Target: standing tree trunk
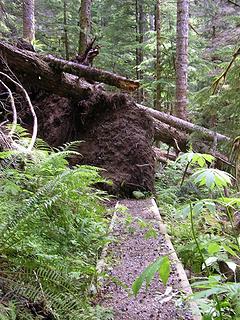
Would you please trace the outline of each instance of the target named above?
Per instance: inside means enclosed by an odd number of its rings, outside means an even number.
[[[35,38],[35,16],[34,11],[35,5],[34,1],[36,0],[23,0],[23,39],[27,40],[30,43],[32,43]]]
[[[176,115],[183,119],[187,119],[187,106],[188,102],[187,97],[187,93],[188,85],[187,80],[188,58],[188,36],[189,26],[188,22],[189,16],[189,0],[177,0],[177,28],[176,51]]]
[[[69,46],[68,37],[67,20],[67,2],[68,1],[64,0],[64,17],[63,21],[64,25],[64,40],[65,54],[66,60],[69,60]]]
[[[140,69],[139,71],[139,66],[143,61],[143,50],[142,46],[144,41],[144,16],[142,0],[136,0],[135,5],[136,3],[136,38],[138,45],[137,49],[136,50],[136,72],[137,80],[142,80],[143,78],[143,73]],[[141,87],[138,91],[138,95],[137,99],[140,104],[143,100],[143,90]]]
[[[155,109],[160,110],[161,110],[161,92],[162,90],[160,81],[161,79],[161,27],[162,23],[161,18],[161,0],[157,0],[156,9],[156,35],[156,61],[156,78],[157,82],[156,91],[155,105]]]
[[[87,48],[89,35],[91,30],[91,10],[92,0],[81,0],[81,5],[79,13],[80,28],[79,41],[79,51],[78,49],[79,54],[83,54]]]

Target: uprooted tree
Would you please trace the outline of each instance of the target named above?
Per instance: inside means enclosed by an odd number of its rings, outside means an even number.
[[[213,153],[220,162],[228,163],[228,159],[217,150],[218,142],[229,142],[229,138],[225,136],[170,115],[137,104],[125,93],[136,91],[139,87],[139,83],[115,74],[72,61],[67,61],[48,55],[43,55],[17,48],[13,46],[0,41],[0,81],[1,100],[5,107],[1,117],[1,121],[12,120],[12,115],[7,112],[9,105],[8,99],[11,91],[15,99],[16,110],[20,124],[32,132],[34,125],[29,106],[16,84],[20,82],[30,96],[38,121],[38,136],[44,139],[51,146],[57,146],[70,141],[79,140],[84,141],[78,146],[81,156],[70,160],[72,164],[80,163],[94,165],[105,169],[102,174],[113,181],[113,186],[101,186],[109,189],[113,192],[131,195],[132,191],[137,189],[149,191],[153,191],[155,166],[155,157],[164,162],[168,155],[171,159],[173,154],[162,153],[158,150],[151,148],[154,138],[174,147],[178,152],[187,150],[189,138],[189,134],[195,132],[205,139],[199,139],[193,146],[198,150]],[[104,90],[102,83],[120,88],[124,93],[111,93]]]

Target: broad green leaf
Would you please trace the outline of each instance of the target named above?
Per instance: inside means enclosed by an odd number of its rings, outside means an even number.
[[[238,257],[238,256],[234,250],[228,246],[223,244],[222,246],[225,251],[226,251],[233,256]]]
[[[160,278],[164,285],[166,285],[167,282],[169,278],[170,272],[170,262],[168,257],[166,255],[164,258],[163,256],[162,262],[159,268],[159,274]]]
[[[201,168],[205,166],[206,166],[206,162],[212,163],[214,159],[214,157],[208,154],[195,153],[191,151],[188,152],[178,157],[177,161],[181,162],[182,163],[187,162],[188,164],[192,164],[192,165],[197,163]]]
[[[196,172],[194,173],[192,177],[193,177],[195,183],[200,185],[201,186],[206,185],[209,189],[213,189],[215,187],[224,187],[228,185],[231,185],[231,179],[233,179],[233,177],[229,174],[223,171],[216,169],[210,168],[206,168],[208,169],[200,169]]]
[[[214,202],[208,201],[204,201],[204,204],[206,208],[210,211],[210,213],[214,214],[216,211],[216,206]]]
[[[219,294],[226,291],[225,290],[225,289],[218,287],[215,287],[208,289],[200,291],[201,292],[194,293],[192,297],[193,297],[194,301],[195,299],[208,298],[210,296],[211,296],[215,294]]]
[[[136,297],[139,292],[142,286],[144,281],[145,281],[145,277],[143,273],[138,277],[136,278],[132,285],[132,290],[134,295],[135,295]]]
[[[132,290],[134,295],[137,296],[144,282],[146,282],[146,287],[147,289],[152,280],[157,272],[159,273],[160,278],[164,284],[165,285],[169,277],[170,271],[170,265],[169,258],[167,257],[159,257],[156,261],[151,264],[141,273],[139,277],[136,278],[132,285]]]
[[[209,244],[207,249],[209,254],[212,255],[220,251],[221,247],[218,243],[214,242]]]
[[[193,212],[196,216],[197,215],[203,210],[203,202],[201,201],[197,202],[193,207]]]

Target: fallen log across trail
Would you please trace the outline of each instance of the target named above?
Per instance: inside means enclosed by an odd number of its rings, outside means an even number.
[[[106,84],[114,86],[127,91],[134,91],[139,88],[139,82],[105,71],[54,57],[50,55],[44,56],[31,52],[19,49],[15,47],[0,41],[0,54],[10,67],[19,72],[24,72],[26,76],[33,76],[32,82],[36,81],[36,85],[46,90],[64,97],[68,97],[71,95],[74,97],[80,97],[85,93],[90,93],[100,91],[98,87],[79,78],[84,78],[85,80],[102,82]],[[135,104],[140,108],[146,112],[149,115],[158,120],[175,128],[189,132],[187,133],[197,132],[201,134],[206,138],[210,140],[218,139],[216,141],[230,141],[230,138],[226,136],[203,127],[159,111],[147,107],[139,104]]]

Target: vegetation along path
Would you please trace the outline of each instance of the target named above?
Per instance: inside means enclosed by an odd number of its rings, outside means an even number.
[[[101,304],[108,308],[112,306],[115,320],[130,320],[163,319],[167,320],[174,319],[200,319],[194,306],[187,303],[182,303],[184,296],[192,292],[183,268],[178,259],[167,234],[155,202],[152,198],[145,200],[120,200],[116,206],[111,231],[115,241],[108,248],[107,253],[104,258],[105,264],[100,263],[101,267],[103,265],[109,276],[107,281],[105,279],[102,287],[102,293]],[[134,292],[138,286],[136,280],[141,273],[152,263],[157,260],[161,256],[169,256],[171,261],[171,272],[166,287],[160,282],[156,274],[147,291],[144,284],[135,298],[129,291],[135,280]]]

